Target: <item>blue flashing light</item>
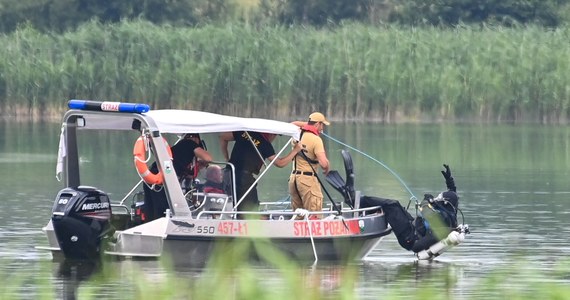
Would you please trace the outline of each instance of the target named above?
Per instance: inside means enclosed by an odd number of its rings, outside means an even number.
[[[74,100],[76,99],[68,101],[68,107],[71,109],[85,110],[100,111],[112,111],[116,112],[137,113],[144,113],[149,111],[151,107],[147,104],[133,103],[110,102],[106,102],[86,100]]]
[[[71,100],[68,102],[68,106],[71,110],[72,109],[84,110],[86,107],[86,101],[84,100]]]
[[[119,111],[122,112],[126,112],[143,113],[147,112],[150,110],[150,106],[146,104],[130,103],[119,103]]]

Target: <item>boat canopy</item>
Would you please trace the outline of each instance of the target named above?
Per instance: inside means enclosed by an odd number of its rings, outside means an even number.
[[[285,135],[293,138],[298,141],[300,137],[300,129],[291,123],[259,118],[252,118],[236,117],[206,112],[189,110],[165,109],[163,110],[152,110],[141,114],[144,118],[151,119],[161,133],[171,133],[175,134],[194,133],[214,133],[238,131],[252,131]],[[117,118],[118,115],[128,115],[123,113],[112,112],[100,114],[84,115],[86,122],[80,129],[93,130],[131,130],[132,119],[128,118]]]
[[[259,118],[247,118],[230,116],[206,112],[189,110],[166,109],[162,110],[152,110],[140,114],[113,112],[87,111],[72,109],[66,115],[65,119],[71,116],[80,116],[83,120],[81,126],[76,128],[80,130],[132,130],[133,116],[145,119],[162,133],[182,134],[187,133],[214,133],[238,131],[252,131],[282,135],[288,136],[299,141],[301,131],[299,127],[291,123]],[[64,121],[62,125],[59,144],[58,159],[56,167],[56,177],[61,180],[60,175],[63,170],[63,164],[64,158],[67,154],[66,133],[66,125]]]
[[[246,118],[222,115],[213,113],[188,110],[182,110],[166,109],[164,110],[154,110],[141,114],[153,119],[160,132],[181,134],[186,133],[209,133],[239,131],[252,131],[277,134],[290,136],[297,140],[300,138],[300,128],[290,123],[272,120],[256,118]]]

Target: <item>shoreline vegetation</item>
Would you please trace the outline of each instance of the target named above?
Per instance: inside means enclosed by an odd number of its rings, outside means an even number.
[[[311,111],[321,111],[333,120],[344,121],[398,123],[473,122],[568,124],[570,113],[570,49],[568,45],[569,27],[550,29],[534,26],[513,28],[476,26],[461,26],[453,28],[387,26],[375,26],[351,23],[329,28],[271,26],[258,28],[244,24],[210,25],[188,28],[155,25],[145,21],[127,21],[111,25],[104,25],[93,21],[65,33],[42,33],[29,27],[21,27],[12,33],[0,35],[3,46],[0,50],[0,117],[13,119],[57,120],[66,109],[68,99],[81,99],[149,103],[153,109],[168,108],[193,109],[245,117],[264,117],[287,121],[305,116]]]

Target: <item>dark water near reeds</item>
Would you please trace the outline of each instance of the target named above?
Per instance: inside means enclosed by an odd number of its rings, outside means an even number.
[[[316,281],[325,294],[333,296],[348,267],[355,272],[354,296],[363,299],[381,299],[383,294],[413,298],[414,292],[425,287],[435,287],[446,292],[439,298],[462,299],[493,295],[502,298],[501,290],[486,293],[482,288],[488,284],[489,276],[514,269],[518,271],[504,276],[503,288],[524,290],[533,282],[570,283],[569,271],[556,271],[567,265],[570,252],[570,186],[568,182],[570,166],[570,127],[526,125],[424,125],[334,124],[327,131],[329,135],[362,150],[379,161],[375,161],[352,152],[355,164],[357,188],[365,194],[395,198],[407,205],[411,192],[420,199],[424,193],[438,193],[446,187],[439,171],[443,162],[451,165],[460,195],[460,207],[472,232],[463,244],[447,252],[432,263],[417,262],[412,254],[401,249],[391,234],[363,261],[347,266],[326,265],[309,268],[301,275]],[[0,247],[2,288],[0,294],[32,300],[41,289],[52,289],[56,298],[72,298],[78,293],[98,298],[133,299],[138,297],[132,284],[124,285],[121,280],[138,272],[158,286],[165,284],[172,278],[158,261],[126,261],[113,263],[120,274],[116,283],[92,290],[94,283],[84,281],[98,273],[85,268],[65,268],[51,261],[51,255],[33,247],[46,244],[41,229],[49,219],[53,200],[61,184],[55,180],[55,166],[59,132],[59,124],[38,124],[2,121],[0,125],[0,169],[3,173],[0,182]],[[83,141],[82,164],[88,166],[83,178],[111,193],[113,200],[118,201],[137,181],[131,158],[132,140],[113,140],[113,134],[92,134]],[[286,193],[287,168],[277,172],[260,187],[260,195],[272,199],[281,199]],[[258,279],[275,289],[288,289],[279,285],[279,271],[266,266],[254,266]],[[192,281],[207,275],[202,269],[176,269],[176,282]],[[343,170],[338,151],[344,147],[329,139],[326,146],[334,169]],[[214,137],[206,137],[211,152],[221,157]],[[117,150],[103,162],[93,160],[97,153]],[[385,163],[405,181],[406,187],[378,163]],[[336,197],[336,192],[329,187],[329,192]],[[276,142],[283,146],[285,140]]]

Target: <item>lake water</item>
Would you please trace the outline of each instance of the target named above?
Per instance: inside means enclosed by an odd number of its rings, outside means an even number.
[[[570,211],[569,207],[570,189],[568,182],[570,166],[570,128],[565,126],[513,125],[425,125],[336,124],[326,130],[329,135],[368,154],[373,160],[351,150],[355,164],[356,186],[363,194],[398,199],[407,204],[412,194],[421,199],[424,193],[437,194],[446,188],[440,172],[442,163],[451,165],[460,197],[460,207],[472,232],[463,244],[447,252],[432,263],[416,262],[413,254],[400,248],[393,235],[388,236],[366,260],[350,265],[357,272],[352,294],[361,299],[379,299],[383,293],[391,293],[406,298],[406,292],[429,286],[441,287],[446,293],[441,298],[452,299],[478,298],[489,275],[512,269],[523,270],[509,274],[503,288],[525,290],[530,282],[570,283],[567,259],[570,253]],[[4,172],[0,181],[0,198],[3,208],[0,212],[0,255],[3,261],[0,270],[4,283],[0,294],[32,299],[37,291],[48,282],[57,298],[74,298],[79,288],[89,296],[120,299],[140,297],[133,286],[122,286],[120,276],[116,284],[107,284],[108,288],[84,291],[82,286],[93,273],[81,268],[65,268],[51,261],[51,255],[33,247],[46,244],[41,228],[49,219],[54,198],[61,186],[54,176],[59,133],[59,124],[0,121],[0,169]],[[132,163],[132,144],[137,136],[133,133],[133,140],[115,140],[113,134],[90,134],[81,141],[87,145],[82,151],[81,163],[87,166],[83,178],[104,189],[117,202],[138,180]],[[126,274],[140,269],[158,285],[169,279],[168,272],[159,262],[148,261],[142,262],[124,261],[115,263],[117,270]],[[335,295],[335,288],[347,266],[325,265],[307,269],[305,276],[315,276],[322,288]],[[277,199],[286,195],[286,179],[289,168],[274,173],[259,189],[261,197]],[[344,174],[339,151],[346,147],[330,139],[324,139],[333,168]],[[177,270],[177,281],[194,281],[207,274],[203,269]],[[253,266],[260,280],[273,284],[278,271],[266,266]],[[214,157],[221,158],[215,137],[207,135],[206,140]],[[102,151],[108,153],[112,148],[117,150],[103,162],[93,159]],[[403,184],[380,164],[385,164],[403,180]],[[332,188],[328,187],[329,193],[340,198]],[[278,140],[276,144],[283,145],[286,140]],[[124,175],[124,169],[133,170]],[[502,297],[499,289],[496,297]]]

